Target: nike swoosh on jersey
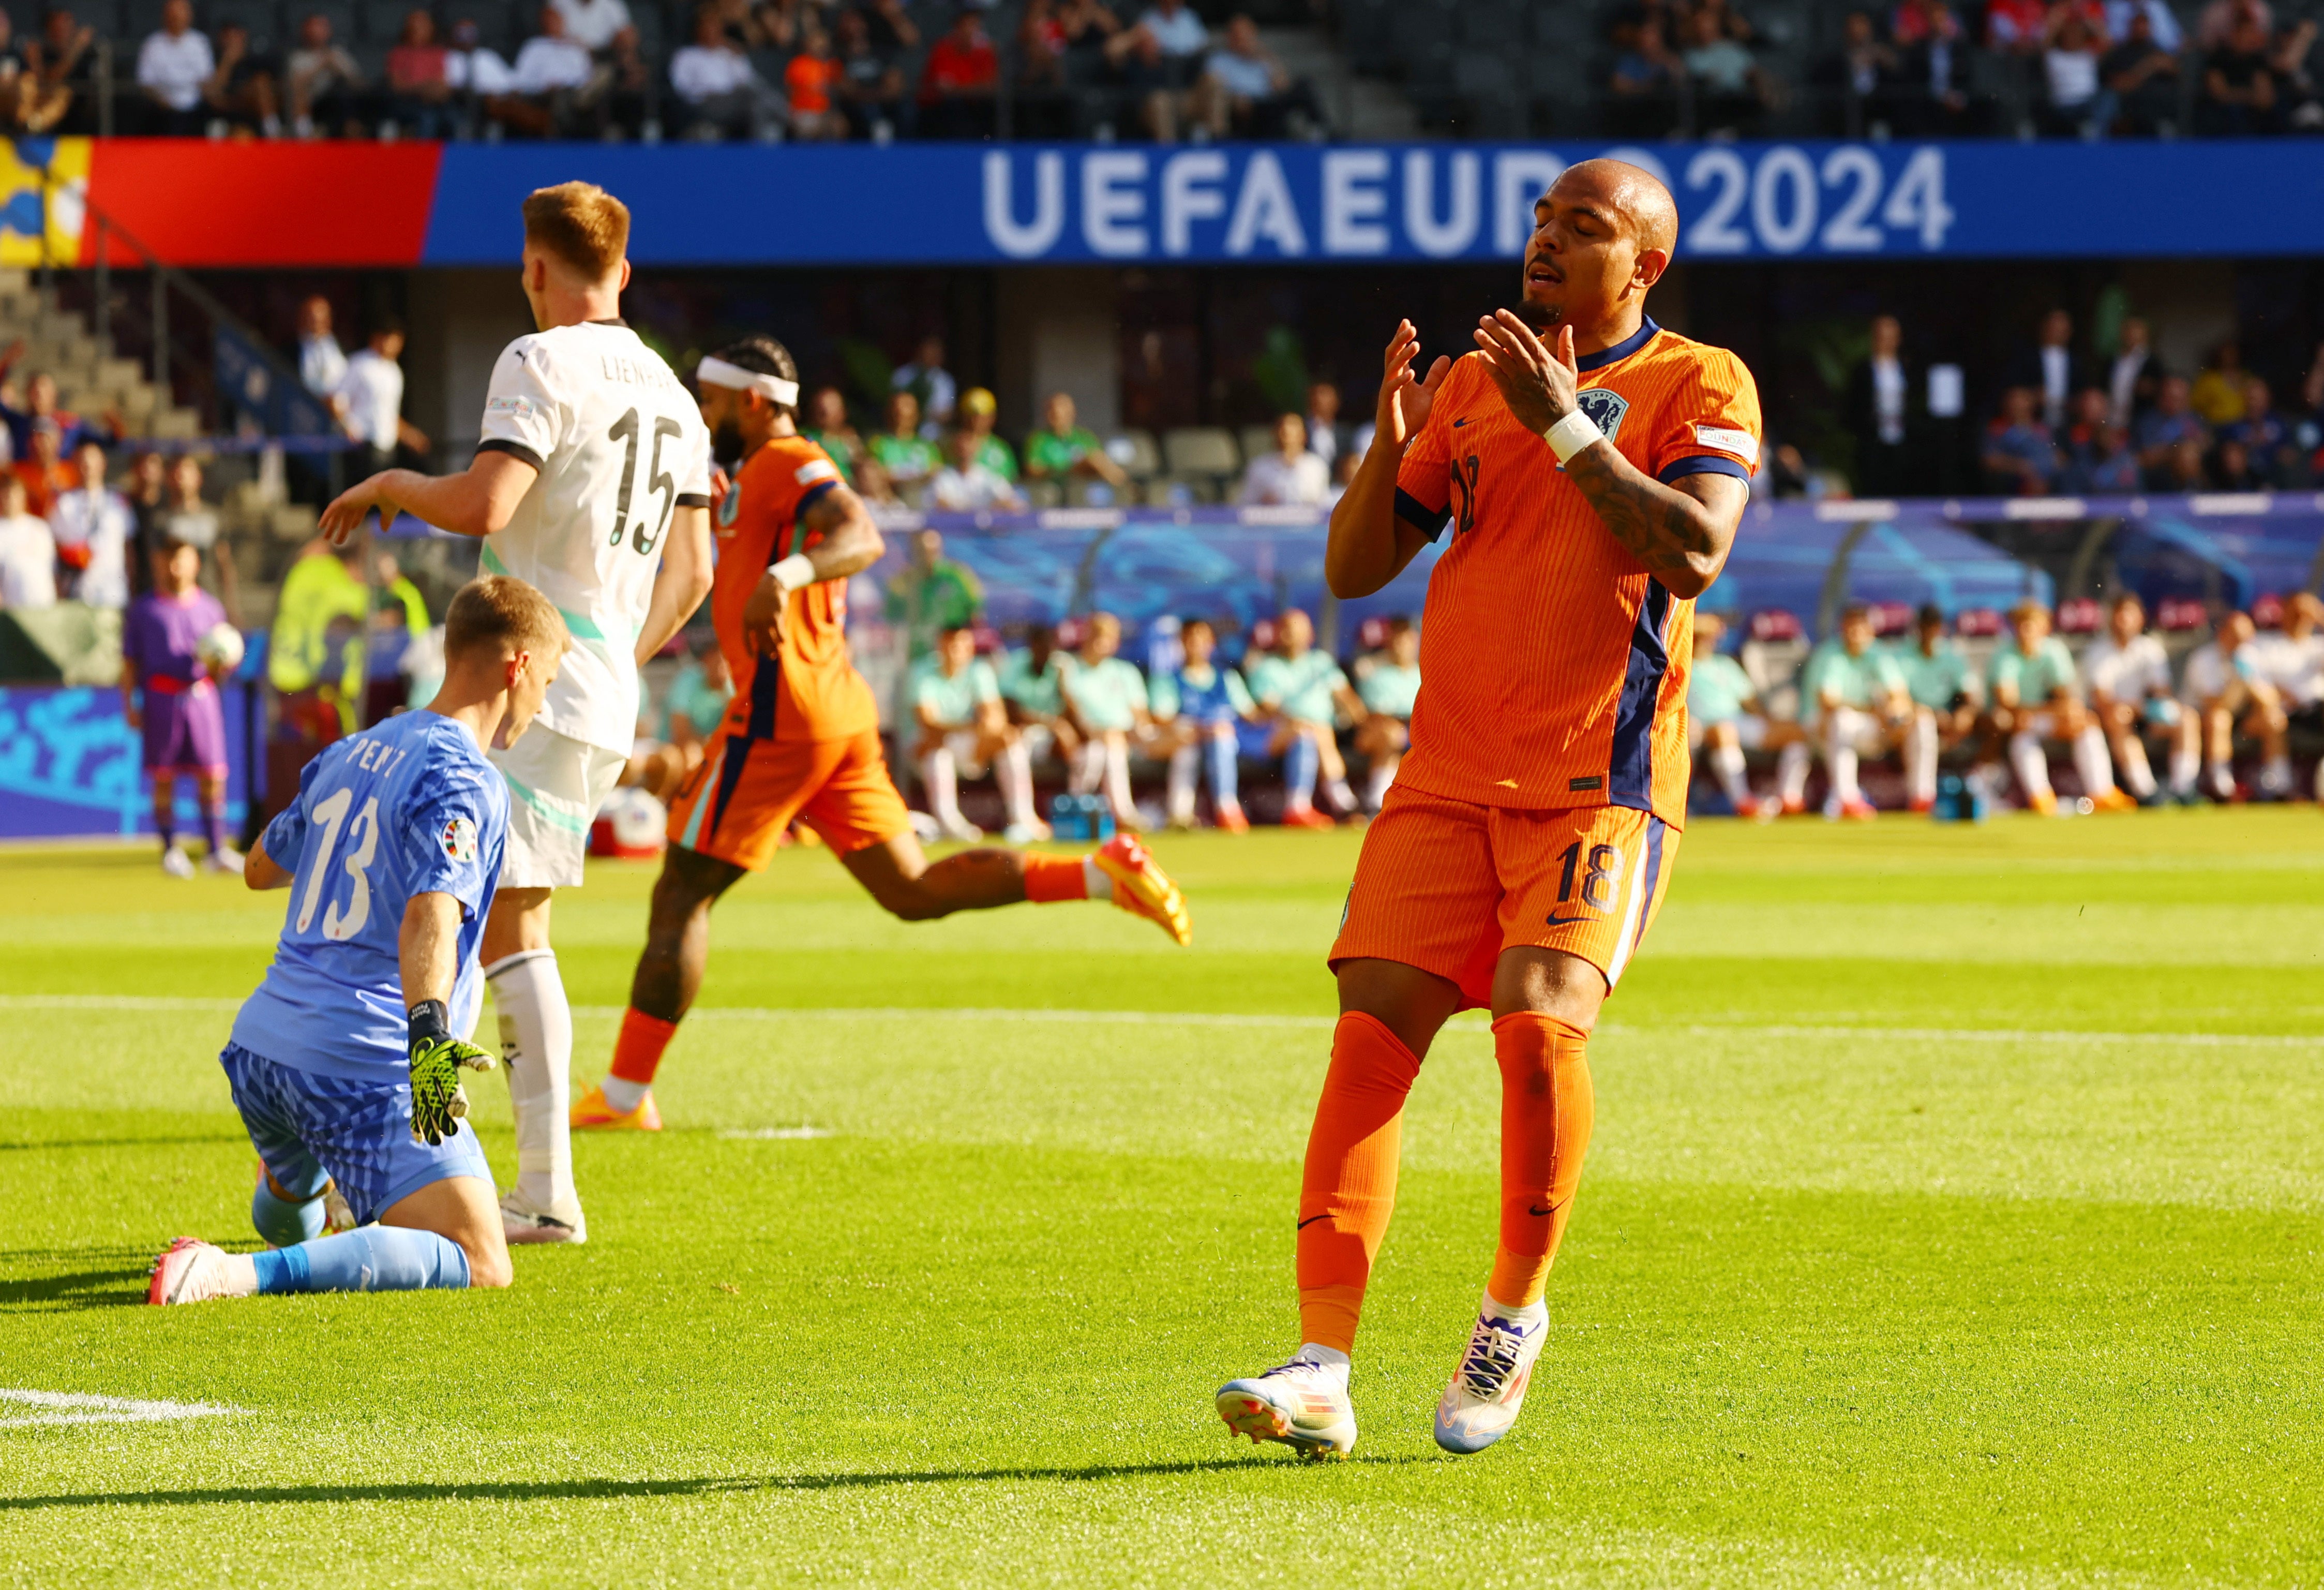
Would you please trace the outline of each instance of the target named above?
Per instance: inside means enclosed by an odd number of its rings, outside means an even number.
[[[1459,428],[1464,426],[1470,422],[1469,417],[1463,416],[1453,420],[1451,423],[1452,428]]]
[[[1552,912],[1545,919],[1546,924],[1554,926],[1572,925],[1591,921],[1597,920],[1591,913],[1579,913],[1572,916],[1563,917]]]
[[[1303,1231],[1306,1225],[1332,1217],[1326,1213],[1298,1222],[1296,1229]]]

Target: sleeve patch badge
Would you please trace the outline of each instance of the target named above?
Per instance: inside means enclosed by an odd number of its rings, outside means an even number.
[[[499,396],[489,398],[485,406],[486,414],[503,414],[523,419],[532,418],[535,411],[529,401],[521,396]]]
[[[826,458],[817,458],[799,467],[795,473],[795,482],[802,487],[822,480],[836,480],[839,476],[835,466]]]
[[[476,858],[478,836],[475,824],[466,817],[455,816],[447,821],[440,836],[441,846],[448,858],[458,864],[473,864]]]
[[[1697,444],[1737,454],[1754,465],[1757,462],[1759,448],[1757,440],[1747,431],[1698,423],[1692,429]]]

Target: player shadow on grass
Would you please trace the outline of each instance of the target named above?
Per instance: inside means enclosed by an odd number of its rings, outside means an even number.
[[[1251,1456],[1140,1464],[850,1473],[768,1477],[721,1476],[663,1480],[576,1479],[572,1481],[267,1486],[0,1497],[0,1511],[80,1507],[342,1503],[351,1502],[590,1500],[827,1491],[863,1487],[1017,1481],[1102,1481],[1251,1469]],[[1438,1461],[1425,1455],[1382,1455],[1350,1458],[1351,1465],[1403,1465]],[[1296,1463],[1287,1454],[1279,1462]]]
[[[55,1311],[143,1306],[151,1254],[146,1249],[97,1246],[69,1249],[28,1249],[0,1252],[0,1312]],[[54,1262],[61,1261],[112,1266],[108,1268],[76,1271],[20,1278],[5,1276],[5,1271],[20,1263]]]

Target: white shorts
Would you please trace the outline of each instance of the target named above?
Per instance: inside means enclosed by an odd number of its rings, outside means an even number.
[[[510,822],[499,885],[501,889],[567,888],[581,885],[591,823],[614,789],[628,760],[623,753],[573,740],[535,721],[508,751],[490,750],[487,755],[509,785]]]
[[[982,737],[977,729],[948,729],[944,735],[942,744],[954,759],[957,776],[972,781],[982,777],[987,770],[978,754]]]
[[[1689,717],[1689,743],[1691,750],[1699,751],[1704,741],[1707,729],[1722,723],[1731,726],[1736,732],[1739,747],[1748,752],[1756,752],[1764,747],[1768,731],[1767,720],[1748,712],[1734,718],[1709,721]]]
[[[1887,750],[1892,740],[1884,720],[1874,714],[1858,708],[1840,707],[1831,710],[1821,726],[1819,737],[1826,746],[1843,745],[1852,748],[1860,755],[1880,755]]]

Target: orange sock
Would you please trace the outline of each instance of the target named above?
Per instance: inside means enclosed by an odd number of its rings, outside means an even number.
[[[642,1086],[651,1085],[661,1058],[678,1030],[678,1023],[660,1020],[632,1008],[626,1010],[619,1031],[610,1075]]]
[[[1088,888],[1083,859],[1027,853],[1023,855],[1025,896],[1028,901],[1042,903],[1087,900]]]
[[[1397,1176],[1401,1112],[1421,1063],[1382,1021],[1366,1013],[1342,1013],[1335,1028],[1332,1057],[1307,1147],[1298,1212],[1297,1269],[1303,1340],[1350,1353],[1371,1265],[1390,1219]]]
[[[1493,1022],[1496,1055],[1503,1077],[1501,1205],[1499,1249],[1487,1292],[1504,1307],[1525,1308],[1539,1299],[1572,1206],[1592,1126],[1593,1096],[1583,1031],[1558,1019],[1532,1012],[1515,1012]]]

